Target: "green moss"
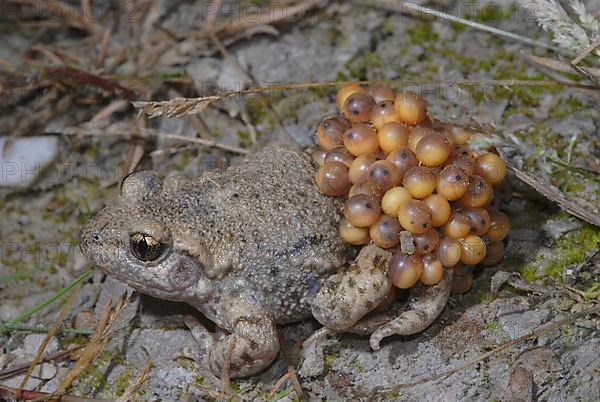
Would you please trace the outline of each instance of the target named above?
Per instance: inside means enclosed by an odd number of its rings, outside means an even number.
[[[130,385],[133,376],[130,368],[128,366],[114,381],[114,391],[116,396],[121,396],[127,390]]]
[[[420,21],[413,26],[407,29],[407,32],[410,37],[412,43],[419,45],[427,45],[436,42],[440,36],[432,29],[431,23]]]
[[[353,366],[358,372],[362,373],[366,370],[361,362],[355,362],[353,365]]]
[[[515,3],[511,4],[507,9],[504,9],[500,6],[494,3],[488,3],[483,7],[479,8],[474,15],[465,15],[464,18],[472,20],[477,22],[486,23],[505,20],[512,18],[517,9],[518,5]]]
[[[324,357],[324,371],[326,372],[330,370],[334,363],[337,357],[337,353],[333,352]]]
[[[544,268],[544,273],[548,276],[558,281],[562,280],[564,269],[567,266],[579,263],[583,260],[587,251],[600,247],[600,229],[590,225],[586,225],[582,229],[566,234],[557,241],[554,247],[553,255]]]
[[[520,270],[522,278],[526,281],[531,283],[536,281],[537,279],[537,272],[536,268],[533,264],[529,264],[526,266],[521,270]]]
[[[377,71],[383,67],[383,62],[377,53],[370,51],[360,56],[354,58],[345,64],[345,69],[349,74],[349,78],[355,80],[367,80],[367,74],[378,76]]]

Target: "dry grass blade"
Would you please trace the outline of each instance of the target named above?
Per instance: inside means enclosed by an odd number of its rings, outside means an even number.
[[[89,12],[91,8],[83,9],[83,13],[81,13],[74,7],[61,1],[52,1],[52,2],[37,0],[12,0],[5,2],[15,4],[28,5],[40,15],[42,16],[55,15],[63,19],[64,22],[73,27],[87,31],[91,33],[98,30],[100,26],[97,22],[85,15],[86,11]]]
[[[579,64],[584,58],[599,47],[600,47],[600,39],[597,39],[596,41],[591,44],[588,48],[583,51],[575,58],[570,62],[574,65],[575,65]]]
[[[85,345],[78,345],[69,349],[54,353],[50,355],[44,357],[40,359],[38,363],[48,362],[52,361],[56,361],[67,358],[69,356],[73,353],[85,347]],[[26,371],[31,366],[32,362],[28,362],[12,367],[10,367],[0,372],[0,380],[12,377]]]
[[[189,114],[196,114],[206,109],[211,102],[220,100],[224,97],[218,96],[208,96],[210,97],[196,98],[177,98],[166,101],[133,101],[132,105],[137,108],[141,108],[144,113],[148,114],[150,118],[154,118],[164,115],[168,117],[174,117]]]
[[[22,393],[20,401],[49,401],[52,396],[51,394],[44,392],[29,390],[23,390]],[[114,402],[114,400],[100,399],[85,397],[81,397],[70,395],[64,395],[60,397],[60,402]],[[17,401],[16,394],[18,389],[1,385],[0,386],[0,401],[5,402]]]
[[[229,91],[216,95],[193,98],[179,98],[163,101],[133,101],[132,105],[153,118],[165,115],[169,117],[176,117],[188,114],[195,114],[205,109],[210,103],[231,97],[290,90],[335,88],[350,83],[356,83],[367,85],[375,82],[388,84],[394,86],[410,86],[430,84],[506,86],[510,87],[519,86],[533,86],[537,87],[561,85],[574,88],[600,91],[600,87],[593,85],[581,84],[569,81],[551,80],[514,80],[508,79],[506,80],[388,80],[366,81],[337,81],[296,83],[256,87],[238,91]]]
[[[17,398],[21,397],[22,392],[26,385],[34,369],[40,361],[47,346],[54,335],[60,328],[74,301],[78,291],[83,283],[79,282],[73,292],[71,292],[61,309],[59,316],[41,344],[31,364],[18,388],[17,394]]]
[[[539,327],[530,333],[509,341],[454,368],[425,378],[413,382],[400,384],[388,389],[381,389],[376,392],[379,394],[397,391],[403,388],[407,388],[423,384],[428,382],[445,379],[455,373],[486,359],[503,351],[510,347],[528,340],[532,340],[544,334],[557,329],[574,321],[578,318],[600,312],[600,305],[594,305],[594,306],[560,320],[544,324]]]
[[[557,188],[548,182],[542,181],[530,174],[511,166],[508,166],[510,170],[517,178],[533,188],[538,192],[550,200],[557,203],[561,208],[570,214],[598,227],[600,227],[600,212],[592,204],[582,205],[582,201],[575,201],[568,198]]]
[[[161,132],[150,128],[141,128],[137,129],[126,123],[105,124],[101,121],[95,123],[85,124],[80,127],[67,127],[57,132],[62,135],[85,136],[118,136],[126,138],[142,138],[155,137],[164,139],[180,141],[208,146],[243,155],[250,154],[250,151],[233,145],[224,144],[211,140]],[[57,134],[53,131],[46,134]]]
[[[532,62],[541,66],[557,71],[565,73],[582,73],[587,77],[591,79],[595,79],[600,77],[600,68],[586,67],[575,66],[575,64],[571,63],[564,62],[559,60],[551,59],[546,58],[529,54],[522,53],[524,57],[525,57]]]
[[[67,374],[55,392],[49,400],[53,402],[60,400],[60,398],[66,391],[74,380],[86,369],[92,364],[99,354],[103,351],[111,336],[111,325],[127,305],[125,294],[113,307],[112,300],[108,300],[99,320],[95,331],[72,370]]]
[[[352,0],[356,3],[368,6],[381,8],[390,11],[417,16],[427,15],[461,24],[497,35],[509,38],[531,46],[545,48],[560,52],[560,49],[543,42],[539,41],[520,35],[483,24],[426,7],[418,5],[413,2],[404,2],[393,0]]]
[[[140,375],[134,384],[126,390],[122,396],[114,402],[129,402],[134,398],[136,394],[147,378],[148,375],[153,364],[151,359],[148,357],[145,365]]]

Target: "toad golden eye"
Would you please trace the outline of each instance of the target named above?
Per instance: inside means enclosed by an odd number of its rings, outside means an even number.
[[[136,258],[144,262],[156,260],[163,255],[167,248],[167,245],[161,242],[149,235],[142,233],[133,233],[130,237],[130,247],[133,254]]]

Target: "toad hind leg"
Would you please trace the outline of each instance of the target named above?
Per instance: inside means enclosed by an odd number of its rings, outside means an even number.
[[[364,319],[346,331],[358,333],[371,333],[370,340],[370,345],[373,350],[379,350],[381,340],[392,335],[411,335],[424,331],[441,313],[445,307],[449,298],[452,285],[453,272],[452,269],[445,269],[443,278],[436,286],[427,286],[420,283],[411,288],[409,295],[410,298],[408,310],[395,317],[385,313]]]
[[[423,331],[441,314],[448,301],[452,285],[453,271],[447,268],[442,279],[436,286],[427,286],[419,284],[410,289],[410,295],[409,309],[399,315],[393,311],[387,311],[361,320],[343,331],[361,334],[371,334],[370,345],[373,350],[379,350],[381,339],[393,335],[410,335]],[[326,326],[316,332],[304,342],[306,346],[303,352],[304,361],[300,371],[302,375],[310,377],[321,374],[323,367],[322,358],[323,354],[322,350],[328,336],[342,331],[333,329]]]
[[[392,286],[391,282],[387,275],[387,264],[391,253],[372,244],[362,248],[355,260],[346,270],[330,276],[322,285],[312,302],[312,313],[315,319],[327,328],[336,331],[344,330],[355,324],[366,314],[378,306],[388,294]]]

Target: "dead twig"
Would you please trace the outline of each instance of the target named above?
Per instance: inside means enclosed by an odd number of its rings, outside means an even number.
[[[211,140],[161,132],[150,128],[140,128],[137,131],[127,124],[114,124],[109,126],[103,125],[84,125],[80,127],[67,127],[63,129],[58,133],[63,135],[78,136],[117,136],[127,138],[142,138],[153,137],[199,144],[205,146],[212,147],[239,154],[244,155],[250,154],[250,151],[236,146],[224,144]],[[46,134],[56,133],[57,132],[50,132]]]
[[[512,166],[508,166],[509,170],[520,180],[550,200],[556,203],[564,210],[570,214],[591,224],[600,227],[600,215],[593,205],[584,205],[581,200],[577,201],[568,198],[557,188],[548,182],[538,179],[532,175],[516,168]]]

